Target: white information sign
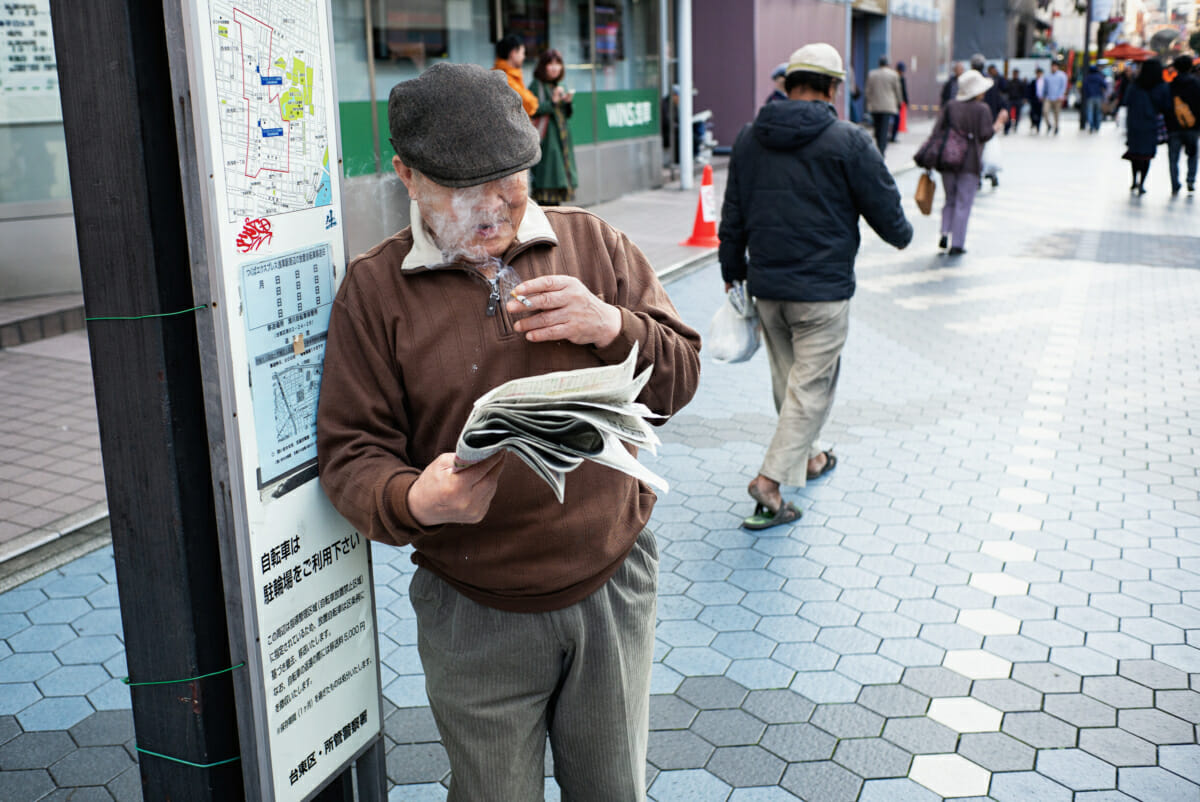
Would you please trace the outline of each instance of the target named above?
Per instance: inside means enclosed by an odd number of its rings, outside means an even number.
[[[58,79],[49,5],[51,0],[3,0],[0,4],[0,124],[54,122],[62,120],[58,83]]]
[[[237,545],[241,597],[229,609],[242,611],[255,690],[255,743],[261,786],[252,796],[267,800],[306,800],[381,733],[378,653],[368,544],[331,506],[316,481],[316,415],[330,307],[347,265],[340,218],[341,191],[328,0],[190,0],[188,41],[193,103],[202,172],[209,180],[205,211],[219,340],[227,342],[225,385],[227,438],[235,506],[245,516]]]

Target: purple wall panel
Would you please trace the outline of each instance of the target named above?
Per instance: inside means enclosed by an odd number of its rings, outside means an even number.
[[[936,24],[899,17],[892,17],[892,43],[891,56],[894,61],[904,61],[908,69],[906,81],[910,104],[918,106],[930,106],[940,103],[940,88],[936,80],[937,67],[936,60]],[[909,110],[916,116],[929,116],[933,112]],[[915,70],[913,62],[915,56],[916,61]]]
[[[756,12],[754,0],[694,0],[692,5],[693,25],[693,80],[697,93],[694,99],[694,110],[712,109],[714,134],[721,144],[732,145],[743,124],[751,119],[756,110],[755,49],[754,19]]]

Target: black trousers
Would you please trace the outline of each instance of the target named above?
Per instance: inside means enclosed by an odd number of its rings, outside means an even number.
[[[878,148],[881,154],[885,152],[891,133],[892,120],[895,115],[884,113],[873,113],[871,114],[875,138]]]

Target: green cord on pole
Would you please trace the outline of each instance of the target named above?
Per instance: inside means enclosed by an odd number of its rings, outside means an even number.
[[[107,316],[85,317],[85,321],[141,320],[142,319],[157,318],[175,316],[189,313],[204,309],[209,308],[209,304],[204,304],[193,308],[172,312],[130,316]]]
[[[122,682],[130,687],[139,686],[161,685],[183,683],[228,673],[245,666],[245,662],[242,662],[227,668],[197,676],[173,680],[159,681],[131,682],[128,676],[122,678]]]
[[[135,751],[145,754],[186,765],[199,768],[210,768],[227,764],[240,760],[240,756],[236,756],[228,759],[205,764],[197,763],[165,755],[137,746]]]

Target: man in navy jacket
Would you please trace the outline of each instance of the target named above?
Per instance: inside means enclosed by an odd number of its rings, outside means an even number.
[[[899,249],[909,245],[914,231],[904,214],[896,184],[868,134],[856,125],[838,119],[833,102],[845,75],[840,55],[829,44],[812,44],[795,51],[789,61],[786,77],[788,100],[765,105],[739,136],[733,148],[722,212],[719,255],[726,288],[745,280],[757,304],[767,346],[779,423],[763,464],[747,491],[757,503],[755,514],[743,521],[746,528],[761,529],[797,520],[801,511],[781,498],[780,485],[801,486],[835,467],[834,453],[818,446],[819,433],[830,412],[848,326],[849,301],[855,290],[854,263],[860,243],[858,222],[860,215],[886,241]]]

